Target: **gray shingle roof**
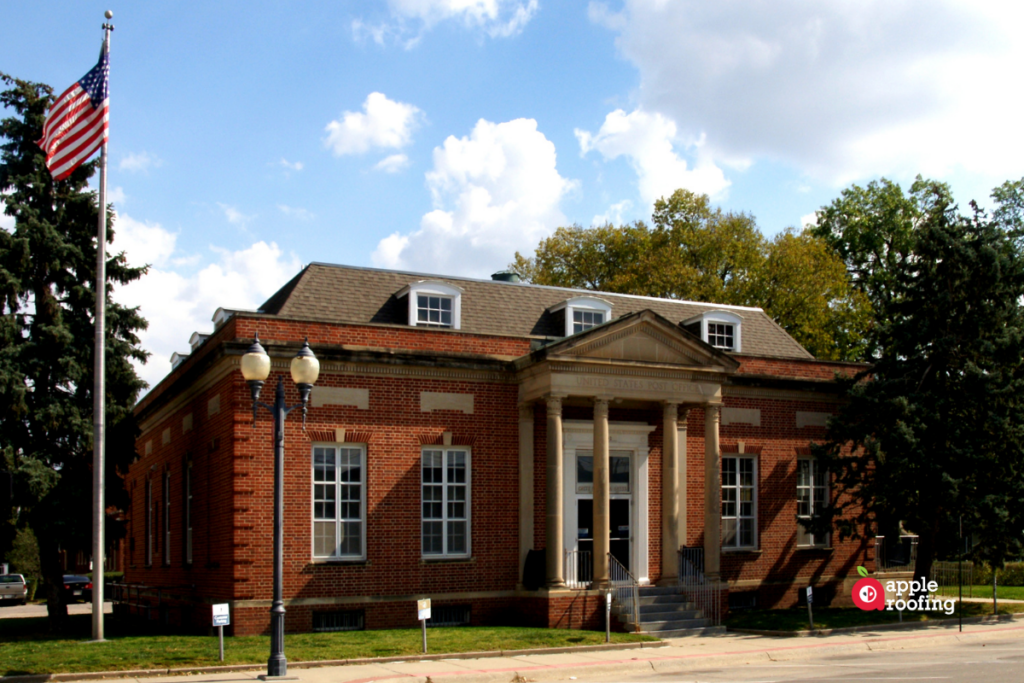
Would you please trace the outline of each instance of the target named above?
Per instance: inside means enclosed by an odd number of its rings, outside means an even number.
[[[648,309],[677,324],[692,317],[711,310],[726,310],[742,317],[742,354],[747,355],[808,359],[813,357],[760,309],[671,300],[629,295],[526,284],[316,263],[311,263],[259,308],[262,312],[289,318],[336,323],[374,323],[407,324],[407,309],[395,295],[405,286],[426,279],[448,282],[462,289],[461,330],[466,332],[552,338],[564,336],[557,318],[546,309],[575,296],[597,296],[612,304],[612,318]]]

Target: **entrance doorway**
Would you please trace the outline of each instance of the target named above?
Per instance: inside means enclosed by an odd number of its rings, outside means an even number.
[[[630,533],[631,501],[627,498],[611,498],[610,503],[609,515],[610,527],[610,540],[609,551],[626,569],[630,571]],[[589,553],[592,558],[594,540],[593,505],[593,498],[578,498],[577,503],[578,539],[578,549],[584,553]]]

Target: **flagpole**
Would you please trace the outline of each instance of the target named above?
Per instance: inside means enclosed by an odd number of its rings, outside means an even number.
[[[92,634],[93,641],[104,641],[104,615],[105,495],[105,300],[106,278],[106,197],[107,141],[101,147],[98,213],[95,323],[94,370],[94,420],[93,509]],[[104,23],[102,27],[104,31],[103,54],[109,54],[110,33],[114,28],[112,24]],[[108,20],[112,18],[113,12],[108,10],[104,15]]]

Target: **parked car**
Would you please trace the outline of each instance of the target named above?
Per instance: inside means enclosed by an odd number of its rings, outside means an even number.
[[[4,575],[0,575],[0,602],[11,600],[18,604],[25,604],[28,590],[26,581],[23,575],[19,574],[8,574]]]
[[[85,576],[77,575],[63,575],[64,584],[63,589],[65,601],[69,603],[78,601],[91,602],[92,598],[93,586],[90,578]]]

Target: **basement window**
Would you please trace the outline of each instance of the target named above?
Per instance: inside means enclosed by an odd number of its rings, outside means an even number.
[[[470,605],[445,605],[431,608],[431,619],[427,621],[427,627],[440,627],[469,626],[471,619],[471,609]]]
[[[363,610],[350,610],[346,611],[313,612],[313,632],[327,632],[348,631],[365,630],[365,615]]]

